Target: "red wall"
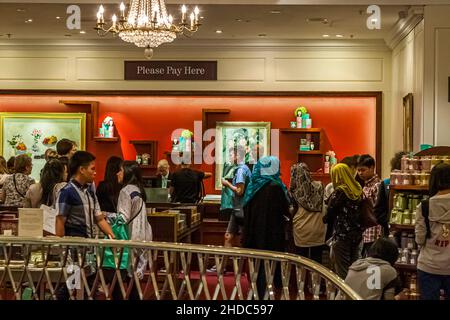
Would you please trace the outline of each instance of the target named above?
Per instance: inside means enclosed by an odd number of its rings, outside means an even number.
[[[264,121],[271,122],[272,129],[289,127],[289,122],[294,120],[293,112],[299,104],[307,107],[315,127],[324,129],[332,147],[339,159],[348,155],[367,153],[375,156],[376,144],[376,98],[355,97],[351,98],[339,97],[261,97],[249,96],[245,97],[235,96],[150,96],[146,97],[132,96],[93,96],[21,95],[0,95],[0,112],[80,112],[57,103],[61,100],[94,100],[100,102],[99,121],[108,115],[114,118],[117,133],[120,137],[120,143],[101,143],[92,141],[88,133],[87,138],[87,150],[97,155],[97,180],[102,178],[107,157],[118,154],[126,159],[135,159],[135,149],[128,141],[139,139],[158,140],[158,149],[159,159],[164,157],[163,152],[171,150],[170,135],[175,128],[194,129],[194,121],[202,121],[202,109],[226,108],[231,110],[230,115],[223,117],[224,121]],[[293,139],[293,137],[285,134],[280,134],[280,156],[283,180],[289,184],[289,169],[297,157],[296,150],[284,139]],[[213,180],[205,183],[207,193],[212,193],[214,188]],[[214,166],[202,165],[202,170],[214,172]]]

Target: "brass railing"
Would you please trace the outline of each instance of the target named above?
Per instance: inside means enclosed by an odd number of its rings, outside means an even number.
[[[155,299],[212,300],[238,300],[341,299],[362,299],[335,274],[321,265],[296,255],[266,251],[198,245],[154,242],[118,241],[65,237],[23,238],[8,236],[0,236],[0,299],[87,299],[113,299],[118,293],[120,298]],[[106,249],[114,253],[116,269],[103,267]],[[118,269],[129,252],[128,271]],[[141,273],[142,261],[144,261],[145,272]],[[215,271],[207,270],[214,265]]]

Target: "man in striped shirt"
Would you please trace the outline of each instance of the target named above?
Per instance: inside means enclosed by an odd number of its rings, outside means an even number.
[[[365,195],[370,201],[373,207],[375,205],[379,186],[380,180],[375,171],[375,161],[373,157],[367,154],[360,156],[358,160],[357,169],[358,175],[360,179],[364,182],[363,191]],[[362,255],[364,258],[367,254],[368,250],[372,245],[374,241],[378,239],[381,235],[381,226],[377,224],[377,226],[366,229],[363,234],[363,248]]]
[[[105,219],[100,209],[93,185],[96,172],[95,169],[95,157],[87,151],[79,151],[74,154],[69,163],[69,171],[73,174],[69,182],[59,193],[56,205],[56,209],[58,213],[56,220],[56,236],[75,236],[89,238],[93,238],[95,234],[94,230],[96,223],[106,235],[113,239],[114,235],[110,226]]]

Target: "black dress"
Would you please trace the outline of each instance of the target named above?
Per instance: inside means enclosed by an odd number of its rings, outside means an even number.
[[[271,182],[262,187],[244,208],[244,237],[243,244],[245,248],[258,249],[274,251],[285,252],[286,248],[286,235],[285,230],[287,222],[285,216],[289,217],[289,202],[282,187],[275,183]],[[257,280],[257,284],[259,299],[264,298],[264,294],[266,287],[265,273],[263,264],[261,263]],[[281,279],[278,265],[276,272],[274,283],[276,287],[280,287],[281,283]]]
[[[285,236],[286,219],[289,215],[289,203],[281,186],[275,183],[271,182],[262,187],[244,208],[244,247],[248,248],[278,251],[284,252],[286,247]]]
[[[105,181],[101,181],[98,186],[96,192],[96,193],[99,203],[101,211],[108,212],[116,212],[117,210],[118,194],[116,198],[112,189]]]

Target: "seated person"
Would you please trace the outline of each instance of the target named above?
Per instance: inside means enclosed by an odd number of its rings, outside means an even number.
[[[157,173],[155,181],[155,183],[152,187],[161,188],[169,188],[171,183],[173,174],[170,171],[170,167],[168,161],[164,159],[163,159],[158,162],[157,169]]]
[[[392,241],[386,238],[378,238],[369,249],[367,258],[359,259],[350,266],[345,282],[357,293],[365,300],[393,300],[396,294],[400,292],[401,288],[396,269],[393,266],[397,260],[399,254],[397,245]]]
[[[183,162],[181,165],[181,169],[175,172],[172,176],[171,187],[171,196],[172,202],[189,203],[197,203],[200,199],[201,188],[201,184],[202,180],[208,178],[212,176],[212,174],[208,172],[204,172],[191,169],[189,164]]]

